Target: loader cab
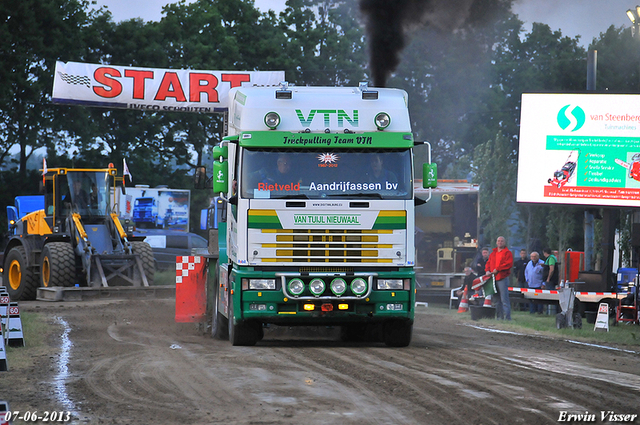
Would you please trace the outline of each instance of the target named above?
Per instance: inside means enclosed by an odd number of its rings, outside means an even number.
[[[110,181],[111,175],[110,170],[80,170],[52,169],[47,173],[44,184],[45,212],[45,220],[51,228],[57,227],[59,231],[64,231],[66,218],[73,213],[79,213],[85,223],[102,222],[107,214],[109,214],[111,206],[110,197]]]
[[[69,171],[61,180],[60,185],[62,192],[62,204],[63,212],[70,210],[78,213],[86,220],[92,217],[103,217],[108,214],[109,206],[109,175],[101,171]]]

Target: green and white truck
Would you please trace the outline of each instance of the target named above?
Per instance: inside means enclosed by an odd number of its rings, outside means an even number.
[[[340,326],[343,340],[357,340],[365,337],[384,341],[388,346],[407,346],[411,341],[415,301],[415,277],[413,163],[414,138],[411,131],[406,92],[396,89],[368,88],[365,83],[356,88],[316,87],[291,87],[284,83],[277,87],[232,88],[228,116],[228,136],[214,149],[213,188],[224,199],[219,230],[219,256],[215,270],[217,277],[213,298],[213,335],[219,338],[229,338],[233,345],[253,345],[262,338],[264,324]],[[436,166],[423,164],[424,187],[436,186]]]

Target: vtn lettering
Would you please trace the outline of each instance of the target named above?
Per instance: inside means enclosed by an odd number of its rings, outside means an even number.
[[[320,109],[322,110],[311,109],[306,117],[302,110],[296,109],[296,113],[299,120],[303,127],[310,127],[316,115],[321,115],[323,118],[323,125],[330,128],[332,116],[336,115],[338,127],[344,127],[344,121],[346,120],[351,126],[355,127],[359,126],[358,110],[353,110],[352,117],[346,111],[338,109],[339,110],[330,110]]]

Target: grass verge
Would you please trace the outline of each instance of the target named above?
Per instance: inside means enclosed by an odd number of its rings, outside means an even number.
[[[32,366],[36,358],[47,356],[51,356],[51,348],[48,342],[50,336],[56,332],[57,326],[46,319],[44,315],[36,313],[25,312],[21,312],[20,316],[22,324],[25,346],[21,347],[6,347],[6,354],[9,371],[17,371],[26,369]]]
[[[446,315],[462,323],[489,327],[502,330],[523,333],[527,333],[602,345],[617,345],[626,346],[633,350],[637,350],[640,346],[640,326],[636,325],[620,324],[613,326],[613,319],[610,319],[609,332],[601,330],[594,331],[594,325],[587,323],[583,316],[582,321],[582,329],[557,329],[555,315],[532,315],[527,311],[512,311],[512,321],[506,321],[491,319],[472,320],[469,312],[457,314],[457,310],[435,304],[430,304],[427,313]]]

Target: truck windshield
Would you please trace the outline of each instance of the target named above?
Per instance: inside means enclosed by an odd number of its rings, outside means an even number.
[[[241,178],[241,197],[246,198],[290,198],[313,199],[332,197],[340,197],[372,199],[411,199],[413,186],[411,168],[411,150],[360,150],[352,149],[287,151],[251,149],[244,149]]]
[[[63,206],[70,206],[76,211],[82,214],[100,215],[103,216],[108,213],[109,189],[108,178],[108,174],[104,172],[73,171],[67,173],[67,177],[68,187],[62,187],[63,199]]]

